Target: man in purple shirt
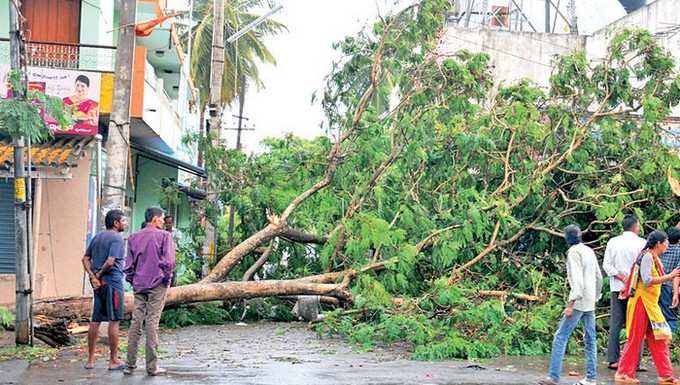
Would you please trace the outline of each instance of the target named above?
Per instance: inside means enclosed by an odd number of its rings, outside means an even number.
[[[164,224],[164,211],[159,208],[153,207],[146,210],[144,228],[129,237],[128,242],[128,253],[125,264],[126,280],[132,284],[134,293],[134,307],[131,324],[128,335],[127,367],[123,373],[132,374],[136,366],[138,347],[142,334],[142,325],[146,335],[146,345],[145,350],[147,374],[152,376],[163,375],[166,371],[158,366],[158,328],[161,315],[165,303],[166,293],[174,274],[175,264],[175,248],[171,233],[163,230]]]

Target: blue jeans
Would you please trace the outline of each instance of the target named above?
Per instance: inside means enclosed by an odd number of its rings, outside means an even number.
[[[659,303],[661,309],[663,314],[673,333],[675,333],[678,327],[678,308],[671,308],[673,295],[673,291],[672,286],[664,284],[661,288],[661,293]]]
[[[553,381],[558,382],[559,381],[568,340],[578,323],[582,320],[585,330],[586,373],[586,378],[591,381],[596,379],[597,373],[596,367],[597,363],[597,350],[596,331],[595,316],[594,311],[585,312],[574,310],[570,318],[563,317],[553,340],[549,375]]]

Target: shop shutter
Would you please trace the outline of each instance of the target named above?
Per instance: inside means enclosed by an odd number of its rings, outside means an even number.
[[[0,274],[15,274],[15,263],[16,253],[14,213],[13,179],[0,179]]]

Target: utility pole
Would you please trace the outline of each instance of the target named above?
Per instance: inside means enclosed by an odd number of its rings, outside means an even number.
[[[112,209],[122,209],[126,212],[125,203],[125,198],[130,146],[130,105],[132,82],[132,71],[134,58],[135,38],[134,26],[136,21],[136,0],[120,0],[116,2],[119,17],[118,42],[116,51],[115,78],[111,113],[109,123],[108,137],[106,145],[107,158],[105,178],[102,190],[102,197],[100,219],[100,225],[108,211]]]
[[[211,70],[209,104],[209,112],[210,118],[208,134],[212,136],[211,145],[216,148],[221,146],[221,139],[222,129],[221,125],[222,105],[222,99],[221,95],[224,63],[224,0],[213,0],[213,30],[211,56]],[[209,258],[213,256],[216,250],[216,234],[214,226],[206,219],[205,226],[205,239],[202,251],[203,256]],[[214,203],[217,197],[212,182],[208,177],[207,185],[209,193],[207,199],[210,204]]]
[[[551,21],[550,23],[551,15],[550,17],[551,9],[551,0],[545,0],[545,32],[550,34],[551,30]]]
[[[240,79],[239,100],[239,106],[238,121],[237,132],[236,149],[239,150],[241,149],[241,135],[243,128],[242,124],[244,119],[243,113],[244,107],[244,103],[246,88],[246,81],[244,76]],[[229,217],[228,234],[228,246],[231,247],[233,243],[234,222],[235,210],[233,205],[230,205]]]
[[[15,213],[16,270],[15,275],[16,285],[15,330],[15,344],[20,345],[32,344],[31,310],[32,294],[29,270],[27,231],[28,208],[26,196],[26,188],[24,155],[25,137],[13,138],[14,154]],[[22,86],[13,90],[14,97],[21,99],[25,97],[24,92],[26,87],[22,63],[23,54],[25,49],[19,19],[20,0],[10,2],[9,9],[10,55],[10,63],[12,71],[22,71]]]
[[[474,5],[474,0],[467,0],[465,19],[465,27],[468,28],[470,23],[472,13]]]
[[[224,64],[224,0],[214,0],[213,5],[213,27],[211,65],[210,90],[209,101],[210,129],[212,136],[212,142],[213,146],[221,146],[221,137],[222,129],[221,125],[222,105],[222,99],[221,94]]]
[[[576,4],[575,0],[570,0],[568,5],[570,21],[570,33],[574,34],[578,34],[577,16],[576,11]]]

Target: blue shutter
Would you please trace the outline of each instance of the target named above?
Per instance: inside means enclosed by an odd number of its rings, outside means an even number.
[[[13,179],[0,179],[0,274],[15,274],[15,265],[16,253],[14,213],[14,204]]]

